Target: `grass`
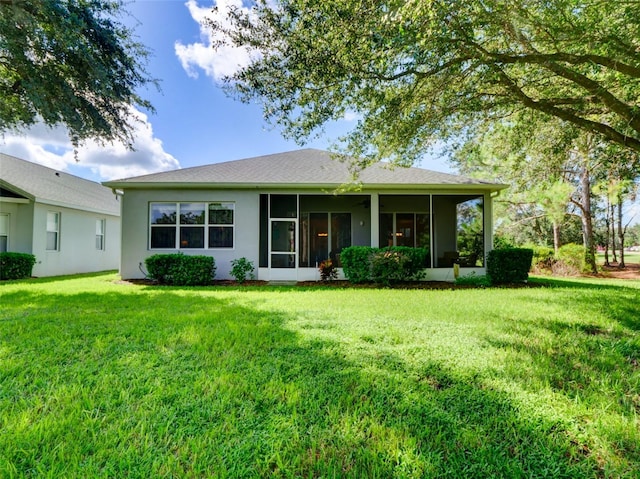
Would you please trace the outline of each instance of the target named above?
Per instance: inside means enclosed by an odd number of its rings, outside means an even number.
[[[640,252],[633,251],[633,252],[629,251],[625,251],[624,255],[626,264],[640,264]],[[596,257],[598,264],[604,264],[604,253],[598,252]],[[611,250],[609,253],[609,260],[611,261],[613,257]],[[620,257],[619,250],[616,252],[618,260]]]
[[[0,477],[239,477],[453,477],[636,477],[640,476],[640,281],[541,279],[552,287],[523,289],[409,290],[269,287],[172,288],[117,283],[114,273],[3,283],[0,292]]]

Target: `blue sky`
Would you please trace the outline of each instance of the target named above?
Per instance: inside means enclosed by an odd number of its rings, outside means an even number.
[[[354,126],[353,119],[346,119],[330,125],[323,136],[312,140],[302,146],[282,137],[279,130],[269,126],[263,119],[260,106],[244,104],[225,95],[217,82],[223,74],[231,72],[245,56],[239,51],[214,52],[210,45],[209,29],[201,27],[201,21],[212,12],[213,0],[136,0],[126,7],[131,16],[120,19],[125,24],[134,27],[139,40],[152,51],[148,66],[149,74],[160,81],[161,93],[152,87],[140,93],[154,105],[156,112],[139,111],[142,121],[136,133],[135,151],[128,151],[121,145],[100,145],[90,142],[79,151],[79,163],[75,159],[65,129],[38,126],[20,134],[6,134],[0,140],[0,151],[96,181],[101,181],[280,152],[306,147],[329,149],[338,137]],[[445,160],[424,161],[420,166],[440,171],[451,171]],[[230,4],[242,6],[241,0],[218,0],[221,9]]]

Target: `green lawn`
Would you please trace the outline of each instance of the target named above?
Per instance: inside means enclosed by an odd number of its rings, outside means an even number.
[[[266,287],[172,288],[119,284],[114,274],[0,283],[0,477],[92,478],[97,477],[303,477],[439,477],[639,478],[640,474],[640,282],[605,280],[546,280],[554,287],[521,289],[414,290]]]
[[[629,251],[625,251],[624,255],[626,264],[636,264],[640,263],[640,252],[634,251],[633,252]],[[599,252],[596,257],[599,265],[604,263],[604,253]],[[613,256],[610,250],[609,255],[610,262],[612,260]],[[618,251],[616,251],[618,261],[620,256]]]

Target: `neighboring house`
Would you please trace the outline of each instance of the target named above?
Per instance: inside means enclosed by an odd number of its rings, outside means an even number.
[[[140,278],[145,259],[153,254],[182,252],[186,254],[211,255],[215,257],[218,279],[230,278],[231,260],[245,257],[255,264],[258,279],[295,281],[319,279],[317,264],[328,257],[340,264],[341,250],[352,245],[378,246],[397,245],[424,247],[428,249],[427,280],[453,280],[453,263],[459,263],[463,274],[471,272],[484,273],[484,258],[492,246],[492,198],[506,186],[417,168],[389,168],[381,163],[368,168],[360,174],[358,190],[335,192],[351,179],[347,164],[333,160],[329,152],[306,149],[290,152],[105,182],[107,186],[122,194],[122,246],[121,273],[123,278]]]
[[[51,276],[118,269],[120,254],[120,202],[110,189],[97,183],[11,156],[0,153],[0,251],[28,253],[35,255],[36,261],[33,271],[33,276]]]

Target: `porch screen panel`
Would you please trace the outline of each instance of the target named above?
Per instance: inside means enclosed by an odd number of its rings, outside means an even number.
[[[300,232],[301,250],[300,267],[314,267],[321,262],[328,258],[329,222],[327,213],[301,213]]]
[[[269,197],[267,194],[261,194],[260,197],[259,241],[259,267],[268,267],[269,250],[268,249],[269,213],[268,203]]]
[[[340,256],[343,249],[347,247],[351,246],[351,213],[331,213],[331,247],[330,256],[333,261],[335,261],[338,267],[342,267]]]
[[[415,236],[414,213],[397,213],[396,216],[396,229],[395,227],[396,246],[400,246],[415,247]]]
[[[381,213],[379,216],[379,246],[382,247],[393,246],[394,244],[393,213]]]
[[[295,268],[296,232],[296,226],[294,221],[271,221],[271,268]]]
[[[297,195],[271,195],[270,216],[272,218],[297,218]]]

